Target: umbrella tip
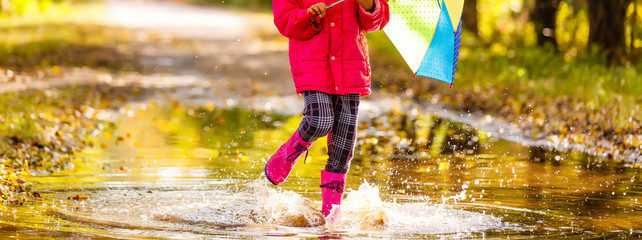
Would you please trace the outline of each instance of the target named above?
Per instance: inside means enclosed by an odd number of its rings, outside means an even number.
[[[449,86],[449,88],[453,88],[453,84],[451,83]]]

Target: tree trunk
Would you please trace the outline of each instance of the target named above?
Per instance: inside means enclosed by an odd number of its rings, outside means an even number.
[[[611,0],[607,1],[601,0],[588,0],[588,15],[590,27],[588,42],[589,47],[593,45],[597,46],[606,53],[609,64],[613,64],[619,61],[625,54],[625,27],[626,7],[630,0]]]
[[[536,0],[533,14],[534,18],[535,28],[537,32],[537,42],[538,46],[543,46],[549,44],[556,50],[558,49],[558,45],[556,41],[555,35],[556,25],[556,14],[559,4],[559,0]]]
[[[475,36],[479,36],[478,25],[477,0],[465,0],[463,9],[462,20],[462,26],[475,34]]]

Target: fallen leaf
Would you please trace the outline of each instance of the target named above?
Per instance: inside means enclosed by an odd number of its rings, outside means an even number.
[[[118,136],[116,139],[115,144],[118,145],[124,141],[124,138],[122,136]]]
[[[88,196],[84,195],[76,195],[71,198],[71,199],[79,201],[80,200],[87,200],[88,198]]]

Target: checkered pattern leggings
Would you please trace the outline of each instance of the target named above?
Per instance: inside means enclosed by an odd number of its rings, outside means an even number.
[[[304,117],[299,126],[300,137],[305,141],[312,142],[323,136],[328,135],[327,142],[329,158],[325,168],[326,171],[337,173],[347,173],[352,159],[356,141],[356,133],[358,109],[360,97],[360,94],[333,95],[316,91],[303,91],[305,106],[303,112]]]

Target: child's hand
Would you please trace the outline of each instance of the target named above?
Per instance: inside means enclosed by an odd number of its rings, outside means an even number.
[[[318,16],[314,17],[310,18],[310,21],[314,22],[317,18],[318,17],[319,19],[324,17],[327,7],[328,6],[324,3],[318,3],[313,5],[307,9],[307,13],[316,15]]]

